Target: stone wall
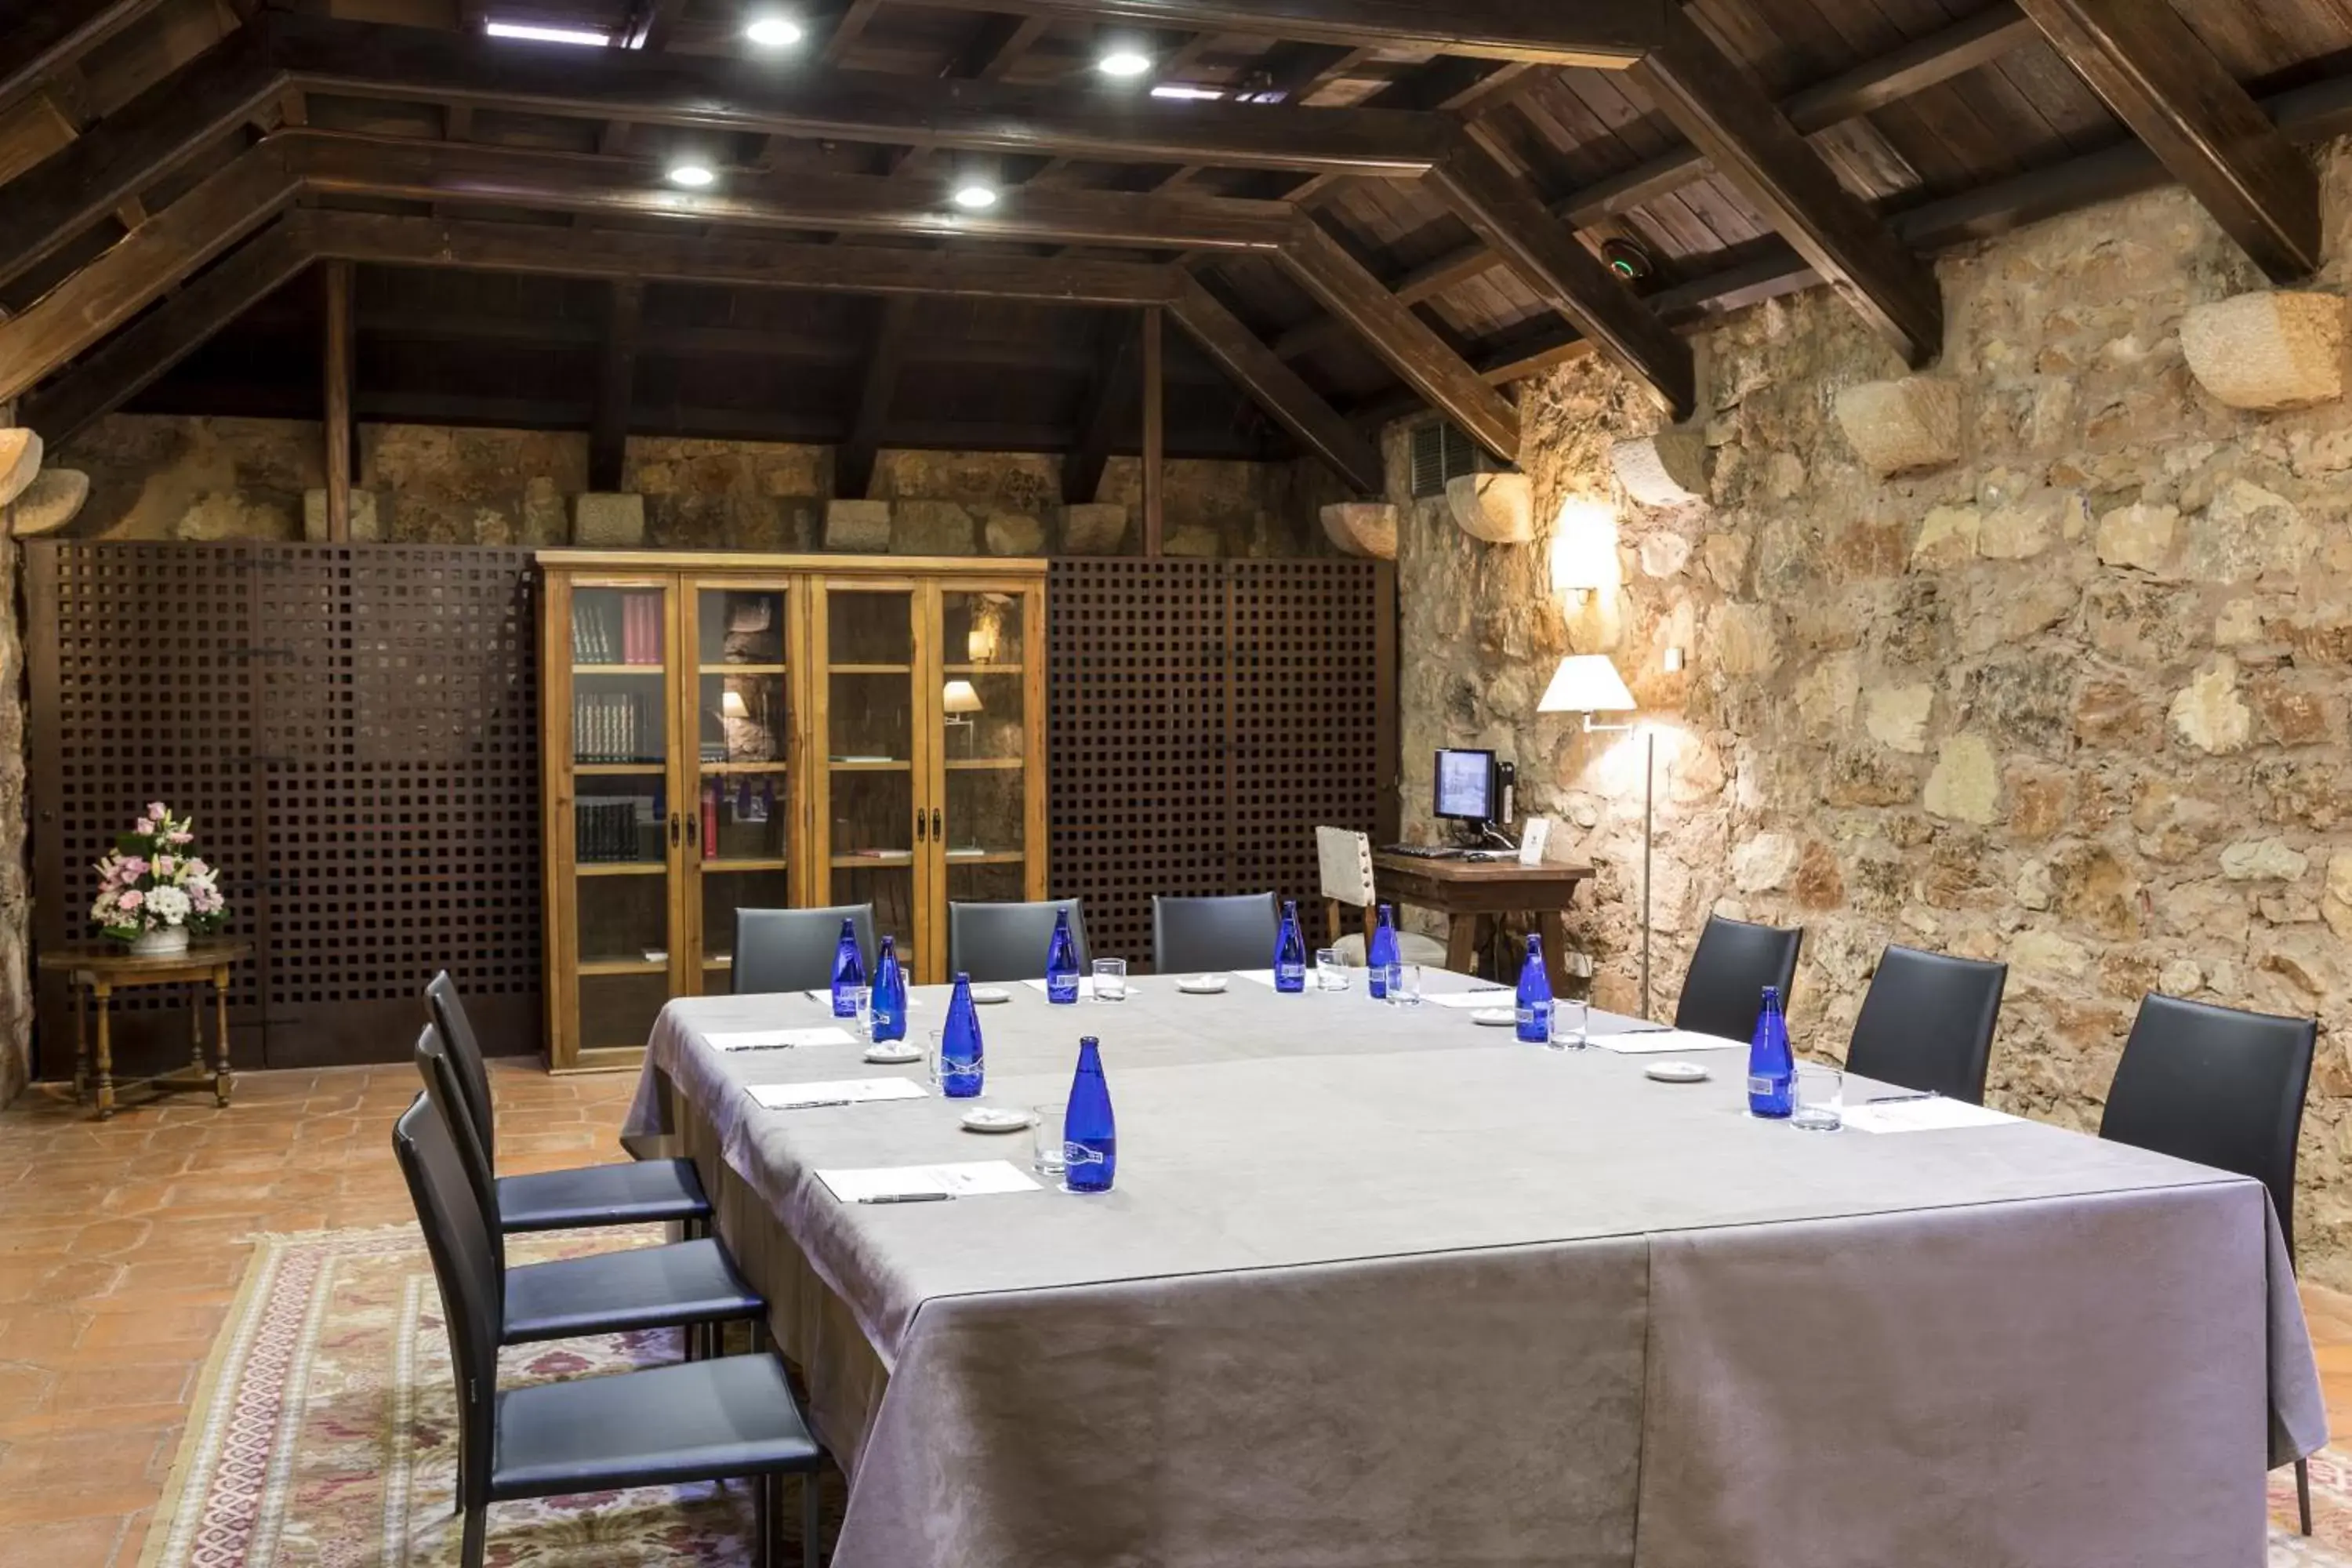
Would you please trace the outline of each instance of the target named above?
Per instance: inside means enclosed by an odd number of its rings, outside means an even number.
[[[53,460],[90,473],[91,496],[71,531],[80,538],[300,539],[305,492],[323,486],[320,433],[315,422],[115,415],[94,424]],[[587,488],[587,437],[581,434],[371,424],[360,428],[359,488],[374,492],[394,542],[562,545],[570,540],[570,498]],[[636,437],[627,445],[623,488],[645,496],[647,546],[793,552],[821,549],[825,500],[833,489],[831,447]],[[892,503],[891,550],[930,554],[1055,553],[1066,546],[1058,456],[887,451],[880,456],[872,494]],[[1180,555],[1279,556],[1328,553],[1315,510],[1331,490],[1314,465],[1173,459],[1167,468],[1167,550]],[[1139,547],[1139,465],[1123,458],[1109,464],[1099,498],[1129,508],[1122,550]]]
[[[0,546],[0,1106],[5,1106],[30,1079],[33,995],[30,954],[32,901],[27,846],[26,725],[23,647],[18,621],[19,551]]]
[[[1812,1052],[1840,1056],[1882,944],[2005,959],[2011,967],[1991,1072],[1992,1101],[2014,1112],[2093,1129],[2136,1007],[2151,989],[2282,1014],[2317,1014],[2324,1027],[2301,1159],[2300,1237],[2310,1273],[2352,1284],[2352,409],[2234,413],[2201,392],[2184,364],[2178,324],[2187,307],[2259,286],[2260,279],[2184,193],[2162,192],[2041,226],[1940,264],[1949,338],[1937,373],[1958,383],[1964,412],[1959,461],[1916,477],[1875,479],[1857,461],[1832,413],[1839,389],[1903,369],[1834,294],[1822,290],[1751,309],[1701,339],[1712,505],[1647,512],[1612,494],[1610,440],[1653,429],[1659,416],[1620,376],[1594,362],[1524,387],[1527,460],[1548,531],[1528,546],[1482,545],[1403,492],[1397,431],[1390,466],[1405,509],[1401,575],[1407,823],[1428,829],[1423,769],[1409,764],[1443,742],[1494,744],[1520,764],[1523,810],[1555,816],[1565,853],[1598,863],[1597,902],[1573,926],[1596,960],[1601,1000],[1636,1000],[1643,744],[1533,710],[1564,650],[1613,655],[1659,734],[1655,995],[1670,1007],[1691,943],[1709,910],[1807,928],[1792,1024]],[[1551,560],[1598,553],[1622,582],[1580,606],[1554,590]],[[2331,256],[2342,256],[2352,158],[2326,162]]]

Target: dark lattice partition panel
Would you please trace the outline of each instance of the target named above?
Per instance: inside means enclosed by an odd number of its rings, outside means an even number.
[[[1324,822],[1376,831],[1391,825],[1381,807],[1394,798],[1392,584],[1387,570],[1369,562],[1226,563],[1180,560],[1074,559],[1055,562],[1049,585],[1050,884],[1056,897],[1083,896],[1095,952],[1149,961],[1152,894],[1212,894],[1274,888],[1304,901],[1317,893],[1313,827]]]
[[[240,1061],[281,1066],[405,1058],[421,1018],[416,994],[436,968],[453,970],[492,1049],[533,1050],[540,1045],[540,879],[533,577],[527,551],[382,546],[35,544],[32,548],[36,863],[43,942],[79,936],[89,843],[129,821],[119,802],[73,782],[105,761],[98,737],[132,722],[151,740],[117,767],[123,801],[186,795],[208,849],[229,869],[240,931],[257,942],[233,1017]],[[43,992],[43,1069],[64,1070],[70,1019],[62,989]],[[183,653],[202,638],[183,622],[205,602],[219,605],[205,658]],[[129,1045],[169,1055],[176,1037]],[[235,724],[194,721],[213,713],[236,715]],[[206,584],[211,599],[170,586]],[[209,779],[212,795],[180,789]]]

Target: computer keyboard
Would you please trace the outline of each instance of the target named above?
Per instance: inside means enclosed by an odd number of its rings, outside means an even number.
[[[1498,860],[1516,858],[1516,851],[1495,849],[1475,849],[1454,847],[1399,844],[1383,847],[1382,852],[1415,858],[1428,859]]]

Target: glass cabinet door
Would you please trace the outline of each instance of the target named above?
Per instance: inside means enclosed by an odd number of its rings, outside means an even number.
[[[671,789],[672,595],[664,584],[575,583],[570,595],[571,695],[568,731],[572,806],[569,937],[577,975],[577,1046],[583,1052],[642,1047],[661,1007],[674,993],[677,964],[673,952],[678,808]]]
[[[737,910],[791,907],[795,901],[791,868],[795,817],[792,755],[795,720],[788,675],[793,600],[784,581],[697,582],[688,586],[688,637],[693,657],[685,675],[683,720],[695,746],[681,773],[693,780],[685,825],[686,858],[695,889],[688,900],[695,914],[696,980],[704,994],[729,992]]]
[[[930,839],[928,817],[918,823],[919,745],[926,738],[917,725],[917,592],[913,584],[828,582],[819,589],[823,622],[816,635],[826,662],[817,687],[823,779],[817,814],[824,846],[821,903],[873,903],[877,938],[889,934],[910,963],[915,961],[919,885],[918,850]]]
[[[979,586],[940,589],[941,686],[937,720],[942,776],[944,898],[954,901],[1016,901],[1033,897],[1032,857],[1044,854],[1042,827],[1033,817],[1043,795],[1033,795],[1033,735],[1042,733],[1043,717],[1033,683],[1041,605],[1034,588]]]

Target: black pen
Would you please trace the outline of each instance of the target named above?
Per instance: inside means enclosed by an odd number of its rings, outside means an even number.
[[[875,1205],[946,1201],[953,1199],[957,1194],[948,1192],[931,1191],[910,1193],[875,1194],[857,1199],[858,1203]]]
[[[1910,1093],[1873,1098],[1867,1100],[1868,1104],[1890,1104],[1928,1100],[1940,1097],[1932,1092]]]

